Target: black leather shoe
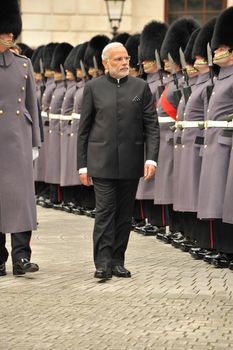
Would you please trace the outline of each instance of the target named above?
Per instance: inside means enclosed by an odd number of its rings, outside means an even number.
[[[201,260],[206,256],[204,255],[211,254],[211,251],[209,250],[198,247],[194,247],[190,249],[189,252],[192,257],[197,260]]]
[[[103,268],[99,268],[98,270],[97,268],[94,274],[95,279],[96,278],[105,280],[113,278],[112,277],[112,273],[111,269],[106,270]]]
[[[187,240],[185,240],[185,241],[181,243],[179,249],[180,249],[184,252],[189,252],[189,250],[195,246],[195,243],[191,241]]]
[[[22,275],[26,273],[36,272],[39,270],[39,266],[36,264],[31,262],[26,258],[22,258],[17,261],[17,262],[13,264],[13,275]]]
[[[47,208],[53,208],[53,204],[50,199],[45,199],[43,203],[41,205],[42,207]]]
[[[225,254],[219,253],[218,257],[215,258],[211,260],[211,265],[212,265],[218,268],[228,268],[232,260],[232,255]]]
[[[90,210],[86,211],[85,215],[86,213],[86,216],[93,218],[95,218],[96,210],[97,209],[92,209],[94,210]]]
[[[72,213],[76,215],[84,215],[84,209],[81,207],[77,206],[77,207],[72,208]]]
[[[126,267],[119,265],[117,265],[112,268],[112,274],[117,277],[130,278],[131,276],[131,272],[125,268]]]
[[[6,274],[6,269],[5,262],[1,262],[0,265],[0,276],[5,276]]]
[[[153,225],[149,223],[147,224],[144,226],[143,226],[141,230],[142,230],[142,234],[145,236],[155,236],[156,232],[158,231],[158,227],[157,226],[153,226]]]
[[[209,254],[206,254],[203,259],[203,261],[208,262],[206,263],[211,263],[212,259],[218,258],[219,254],[218,252],[213,252]]]

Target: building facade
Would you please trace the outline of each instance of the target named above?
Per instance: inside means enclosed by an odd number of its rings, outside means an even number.
[[[105,34],[111,37],[111,30],[106,11],[106,4],[104,0],[42,0],[38,1],[24,0],[20,0],[23,23],[23,30],[19,40],[33,47],[50,42],[60,42],[65,41],[74,45],[88,40],[96,34]],[[209,18],[217,15],[225,7],[233,5],[233,0],[135,0],[126,0],[125,3],[123,17],[120,28],[121,32],[125,31],[131,33],[140,32],[146,23],[153,19],[163,21],[170,23],[177,18],[183,15],[192,15],[201,23],[205,23]]]

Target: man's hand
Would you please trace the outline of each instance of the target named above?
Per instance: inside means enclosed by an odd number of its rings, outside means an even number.
[[[90,176],[89,177],[87,173],[81,173],[80,175],[79,173],[81,183],[86,186],[88,186],[92,185],[92,180]]]
[[[153,165],[149,164],[145,164],[144,167],[144,180],[147,180],[153,177],[154,177],[154,176],[156,172],[156,167]]]

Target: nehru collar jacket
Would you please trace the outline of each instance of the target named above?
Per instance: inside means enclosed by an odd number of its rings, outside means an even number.
[[[78,137],[78,169],[87,167],[89,175],[93,177],[109,178],[114,179],[123,179],[138,178],[143,175],[144,163],[144,144],[146,159],[157,161],[159,146],[159,129],[156,110],[153,104],[153,99],[148,84],[143,80],[129,76],[123,78],[118,80],[107,74],[87,82],[84,90],[80,123]]]

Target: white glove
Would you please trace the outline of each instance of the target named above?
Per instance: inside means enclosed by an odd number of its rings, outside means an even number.
[[[39,156],[39,148],[37,147],[33,147],[32,150],[32,157],[33,161],[37,159]]]

